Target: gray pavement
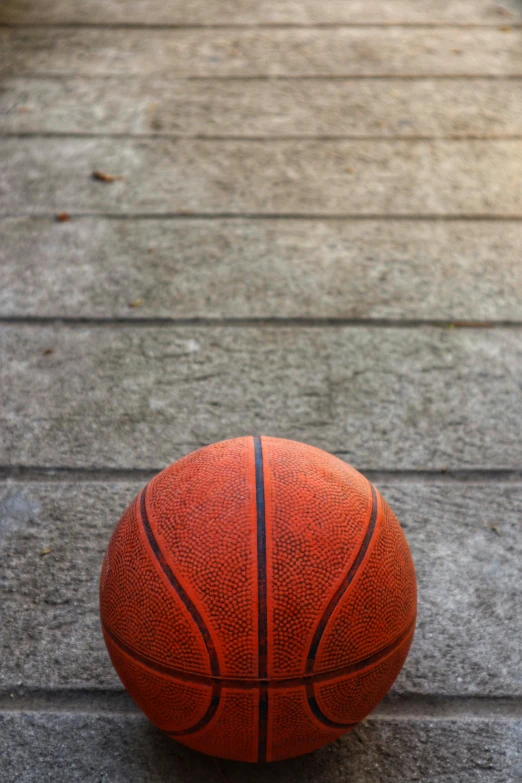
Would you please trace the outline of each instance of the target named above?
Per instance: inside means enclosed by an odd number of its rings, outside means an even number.
[[[3,316],[140,319],[161,318],[293,318],[360,319],[435,320],[511,320],[519,319],[522,288],[520,261],[522,223],[518,221],[453,220],[449,221],[379,219],[373,220],[317,220],[157,219],[121,221],[99,217],[59,223],[45,218],[22,217],[3,220],[3,241],[0,247],[0,307]],[[141,307],[129,309],[129,303],[141,298]],[[522,132],[522,93],[520,115]]]
[[[520,3],[465,0],[460,3],[401,0],[224,2],[137,0],[7,0],[0,12],[1,63],[0,278],[1,431],[0,450],[0,781],[113,783],[299,783],[515,783],[522,779],[522,714],[520,572],[522,541],[522,199],[520,194],[522,77]],[[335,744],[304,758],[260,767],[215,761],[169,740],[147,722],[123,691],[100,638],[97,602],[98,574],[110,532],[131,497],[163,465],[211,441],[256,431],[311,442],[349,462],[373,479],[401,520],[412,549],[419,583],[419,622],[410,655],[390,694],[367,720]],[[93,168],[121,178],[109,183],[91,179]]]
[[[267,30],[263,27],[223,28],[150,28],[145,36],[140,29],[73,27],[62,29],[50,27],[13,28],[0,34],[7,61],[3,70],[6,74],[28,75],[37,71],[43,76],[96,75],[148,76],[158,74],[174,77],[286,76],[397,76],[468,75],[520,76],[522,69],[519,29],[501,30],[502,22],[494,26],[429,28],[404,26],[357,26],[300,27],[291,25]]]
[[[522,96],[509,80],[478,77],[473,80],[473,94],[469,89],[469,78],[452,76],[417,79],[388,78],[385,90],[379,79],[279,79],[221,80],[218,92],[210,80],[193,81],[187,91],[184,79],[154,75],[129,82],[125,76],[93,76],[41,77],[36,82],[30,77],[5,77],[5,90],[0,96],[0,128],[7,132],[89,133],[93,134],[116,133],[126,134],[223,136],[236,134],[239,126],[244,138],[289,135],[312,137],[321,135],[373,137],[461,136],[481,134],[518,135],[522,124]],[[273,109],[284,106],[284,111]]]
[[[315,141],[284,138],[275,140],[214,139],[128,138],[123,145],[120,138],[36,137],[5,138],[3,145],[6,159],[0,179],[0,196],[16,214],[31,214],[48,217],[63,211],[79,215],[160,216],[209,214],[261,217],[285,216],[322,217],[475,217],[517,218],[522,212],[520,142],[511,138],[486,140],[361,139]],[[99,169],[118,179],[109,184],[93,180],[91,172]]]
[[[261,5],[255,0],[179,0],[169,3],[158,0],[128,0],[124,3],[119,0],[25,0],[22,6],[17,0],[4,0],[3,20],[10,24],[129,24],[145,26],[156,25],[231,25],[293,24],[302,25],[325,24],[470,24],[487,25],[506,24],[517,20],[516,12],[520,10],[519,0],[506,0],[500,6],[490,0],[462,0],[457,4],[451,0],[441,0],[435,5],[429,0],[354,0],[348,3],[343,0],[332,0],[322,7],[314,0],[267,0]]]

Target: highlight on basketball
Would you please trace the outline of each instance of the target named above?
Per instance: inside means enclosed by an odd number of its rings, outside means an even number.
[[[121,517],[109,544],[101,572],[100,603],[103,634],[113,664],[127,691],[155,725],[177,741],[210,755],[250,762],[280,760],[313,751],[349,731],[371,711],[386,694],[404,664],[414,633],[416,614],[416,579],[409,548],[397,519],[376,488],[354,468],[319,449],[296,442],[263,436],[239,438],[210,445],[185,457],[161,472],[141,491]]]

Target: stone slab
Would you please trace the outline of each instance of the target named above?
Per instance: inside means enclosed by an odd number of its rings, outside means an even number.
[[[190,89],[184,80],[105,78],[5,78],[0,93],[0,132],[13,133],[103,134],[273,137],[290,136],[386,136],[414,137],[522,135],[522,92],[509,80],[451,78],[443,79],[369,79],[355,80],[243,79],[219,82],[219,88],[205,80],[191,82]]]
[[[219,783],[219,770],[210,758],[191,751],[169,739],[155,728],[142,716],[111,716],[67,713],[63,715],[57,714],[0,713],[1,736],[0,741],[0,756],[2,760],[2,783],[72,783],[78,781],[85,783],[190,783]]]
[[[161,220],[132,220],[80,219],[62,223],[25,217],[0,220],[0,316],[183,318],[251,317],[270,318],[352,318],[520,320],[522,312],[521,222],[477,221],[395,221]],[[141,299],[141,307],[132,308],[128,305]]]
[[[282,783],[299,783],[306,780],[315,783],[347,783],[352,780],[361,783],[454,783],[515,783],[520,778],[522,725],[519,721],[444,721],[432,722],[428,720],[388,722],[370,719],[340,740],[318,752],[292,761],[254,767],[222,761],[222,766],[229,783],[241,783],[247,779],[252,783],[271,783],[274,779]]]
[[[408,660],[393,689],[394,696],[429,695],[469,697],[522,696],[519,640],[522,633],[522,614],[518,597],[518,574],[522,551],[522,485],[505,483],[459,484],[397,480],[377,484],[403,524],[414,557],[419,587],[419,615],[415,638]],[[113,528],[127,504],[141,488],[143,481],[66,482],[0,484],[0,553],[4,619],[0,629],[1,672],[0,692],[48,689],[121,689],[101,639],[98,614],[98,579],[103,555]]]
[[[9,138],[3,140],[4,163],[0,176],[0,215],[49,214],[60,212],[98,214],[222,214],[381,216],[390,215],[441,216],[522,216],[522,140],[468,141],[301,141],[191,140],[91,138]],[[91,178],[94,169],[122,178],[108,184]]]
[[[522,336],[518,329],[399,328],[235,325],[144,327],[122,326],[63,327],[38,325],[4,325],[0,330],[0,352],[4,358],[1,425],[0,464],[78,467],[157,468],[206,443],[256,432],[308,442],[338,454],[362,469],[519,469],[522,459],[522,421],[520,415],[522,372]]]
[[[105,782],[109,783],[214,783],[225,780],[229,783],[265,783],[276,780],[280,783],[300,783],[305,780],[317,783],[346,783],[349,779],[362,783],[419,783],[517,783],[522,772],[521,741],[522,724],[519,720],[437,721],[395,721],[369,720],[333,744],[315,753],[293,760],[264,765],[251,765],[215,760],[184,748],[166,737],[138,716],[65,715],[20,713],[0,715],[2,730],[0,750],[4,750],[7,759],[3,766],[5,783],[27,783],[35,780],[35,769],[41,783]]]
[[[0,71],[6,75],[50,75],[147,76],[158,74],[170,77],[304,76],[449,75],[522,75],[522,28],[507,26],[501,22],[502,29],[496,27],[436,28],[383,27],[215,29],[200,28],[167,30],[156,28],[145,31],[132,28],[48,27],[0,28],[0,44],[3,54]]]
[[[160,0],[43,0],[4,0],[0,20],[7,24],[140,24],[144,25],[281,24],[350,24],[417,23],[468,24],[472,23],[485,24],[506,23],[520,18],[520,7],[515,0],[503,0],[502,4],[489,0],[462,0],[458,3],[442,0],[435,4],[427,0],[349,0],[330,0],[326,3],[318,3],[314,0],[266,0],[262,3],[251,0],[171,0],[167,3]]]

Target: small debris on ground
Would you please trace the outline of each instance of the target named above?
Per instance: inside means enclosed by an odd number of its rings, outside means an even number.
[[[70,214],[67,212],[60,212],[56,214],[56,220],[60,222],[65,222],[70,220]]]
[[[118,176],[108,174],[103,172],[99,170],[94,170],[91,175],[93,179],[106,183],[111,183],[117,180],[123,179],[122,175],[116,175]]]
[[[502,26],[497,29],[502,32],[511,32],[513,29],[513,27],[511,26]]]
[[[489,526],[492,531],[496,533],[497,536],[501,537],[502,535],[502,534],[497,525],[493,524],[490,524]]]
[[[144,301],[140,298],[137,299],[128,303],[128,307],[132,309],[137,308],[142,306],[143,302]]]
[[[509,16],[513,16],[513,13],[509,10],[503,6],[498,6],[497,5],[496,10],[499,15]]]
[[[39,554],[42,557],[47,555],[51,553],[53,549],[49,548],[44,548],[46,549],[41,550]]]
[[[53,349],[49,347],[45,349],[44,349],[42,353],[47,356],[53,353]]]

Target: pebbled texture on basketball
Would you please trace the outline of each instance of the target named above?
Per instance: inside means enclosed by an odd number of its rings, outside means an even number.
[[[355,469],[317,448],[282,439],[245,437],[211,445],[185,457],[158,474],[125,511],[114,532],[102,566],[100,594],[102,629],[111,660],[126,689],[150,720],[171,737],[201,752],[243,761],[280,760],[312,751],[339,737],[363,719],[387,693],[405,661],[413,636],[416,614],[416,580],[408,545],[396,518],[376,489]]]

